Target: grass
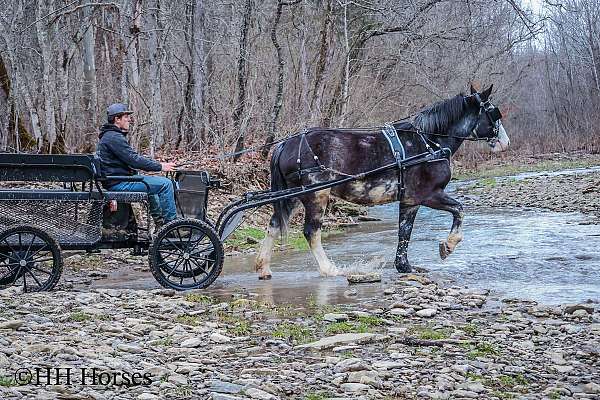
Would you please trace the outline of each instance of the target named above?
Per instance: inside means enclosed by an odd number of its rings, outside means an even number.
[[[314,337],[312,331],[308,328],[302,325],[286,322],[278,325],[272,334],[273,337],[283,339],[301,344],[310,342]]]
[[[238,249],[248,249],[257,247],[258,243],[265,238],[266,235],[264,230],[255,227],[249,226],[251,227],[241,227],[235,230],[232,234],[227,241],[228,246],[231,246]],[[252,239],[249,242],[248,238]]]
[[[368,333],[373,331],[375,327],[381,326],[385,324],[384,320],[382,318],[374,316],[362,316],[358,317],[356,321],[347,321],[331,323],[326,326],[325,332],[329,334],[354,333]]]
[[[237,323],[234,327],[230,328],[227,329],[229,333],[235,336],[247,336],[251,331],[251,324],[246,320],[242,320]]]
[[[69,321],[76,322],[95,321],[93,320],[107,321],[111,319],[110,316],[101,314],[91,314],[83,312],[73,312],[68,317]]]
[[[423,326],[410,327],[409,331],[420,339],[423,340],[440,340],[449,338],[450,332],[446,329],[435,329]]]
[[[476,325],[472,323],[470,323],[462,327],[462,329],[466,334],[470,336],[474,336],[478,334],[480,330],[480,328]]]
[[[169,336],[169,337],[162,338],[155,341],[154,344],[157,346],[169,347],[172,346],[173,342],[173,338]]]
[[[194,326],[198,326],[200,321],[198,317],[194,316],[186,315],[178,315],[175,319],[176,322],[182,324],[187,325]]]
[[[514,391],[526,392],[526,389],[529,384],[527,380],[521,373],[514,376],[504,375],[499,375],[501,376],[491,378],[482,376],[468,371],[465,376],[469,380],[482,382],[482,385],[495,389],[494,393],[498,396],[498,392],[504,395],[499,398],[513,398],[516,396],[507,392]]]
[[[487,342],[480,342],[474,347],[476,348],[472,350],[466,355],[469,359],[473,360],[479,357],[484,357],[496,355],[500,354],[499,350],[491,343]]]
[[[215,299],[209,296],[201,294],[195,293],[190,293],[185,295],[185,300],[189,302],[198,303],[202,304],[209,305],[216,303]]]
[[[11,377],[6,377],[0,376],[0,387],[8,387],[17,386],[17,384],[15,380]]]

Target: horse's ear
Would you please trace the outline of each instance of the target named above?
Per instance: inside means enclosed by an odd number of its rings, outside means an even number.
[[[481,93],[481,98],[484,102],[488,100],[491,94],[493,87],[493,83],[488,89]]]

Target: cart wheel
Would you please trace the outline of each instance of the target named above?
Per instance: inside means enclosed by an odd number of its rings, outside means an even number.
[[[214,229],[203,221],[195,219],[179,219],[171,222],[162,227],[157,233],[149,250],[149,260],[151,270],[156,280],[164,287],[179,290],[206,288],[218,277],[222,269],[224,254],[223,246]]]
[[[19,225],[8,228],[0,233],[0,287],[11,286],[18,282],[23,285],[24,292],[48,291],[54,288],[61,277],[63,266],[59,243],[48,234],[40,229],[29,225]]]

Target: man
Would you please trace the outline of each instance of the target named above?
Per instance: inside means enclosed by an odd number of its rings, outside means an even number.
[[[136,170],[151,171],[174,171],[175,163],[168,162],[162,163],[140,155],[131,147],[126,138],[132,119],[132,112],[123,104],[117,103],[109,106],[107,110],[108,121],[100,128],[99,139],[95,154],[100,158],[103,170],[106,175],[122,175],[133,176],[138,174]],[[172,181],[166,177],[152,176],[141,176],[148,187],[141,182],[131,182],[108,180],[102,184],[109,191],[148,191],[149,186],[149,202],[150,212],[157,226],[170,222],[176,218],[176,208]]]

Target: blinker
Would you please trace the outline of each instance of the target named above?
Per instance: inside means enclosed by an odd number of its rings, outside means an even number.
[[[502,115],[499,109],[500,108],[495,107],[491,108],[493,109],[487,110],[487,112],[492,121],[496,122],[502,118]]]

